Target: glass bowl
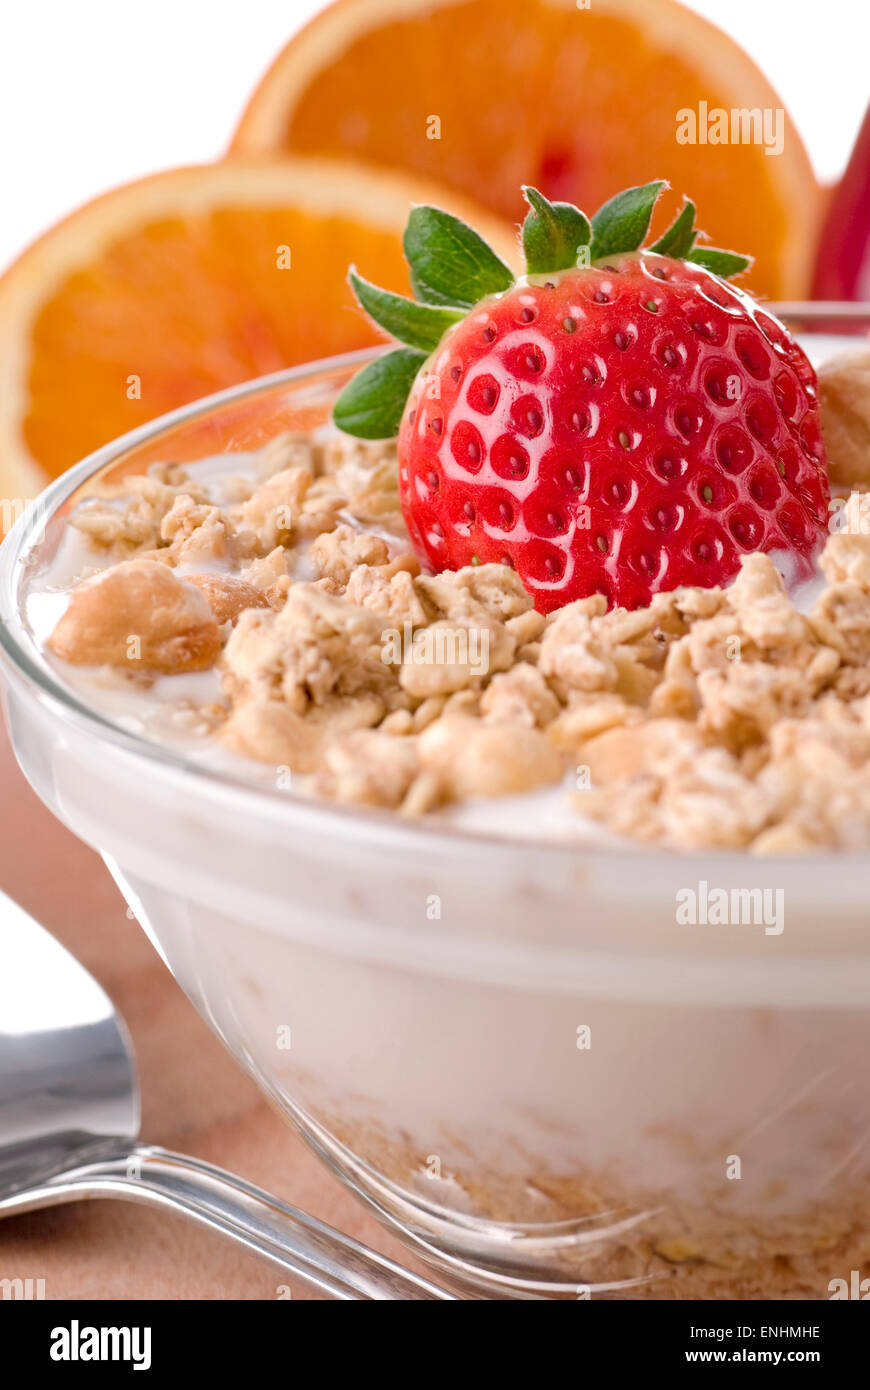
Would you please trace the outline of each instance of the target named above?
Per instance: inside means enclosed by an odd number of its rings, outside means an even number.
[[[530,822],[519,839],[321,803],[203,765],[107,721],[66,685],[40,652],[23,615],[27,588],[55,546],[71,508],[95,486],[164,460],[184,461],[256,448],[284,430],[311,430],[326,420],[334,395],[367,354],[356,354],[239,386],[148,425],[102,450],[52,484],[17,524],[0,551],[0,657],[6,680],[6,715],[17,757],[32,786],[56,815],[102,856],[146,933],[207,1022],[275,1104],[339,1176],[454,1287],[481,1297],[820,1298],[870,1257],[870,1012],[870,861],[861,855],[758,859],[744,854],[690,854],[546,841]],[[783,893],[785,929],[677,925],[676,894],[699,885]],[[870,325],[852,306],[793,306],[789,316],[817,359]]]

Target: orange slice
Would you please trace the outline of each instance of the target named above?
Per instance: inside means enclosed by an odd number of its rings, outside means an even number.
[[[281,53],[250,100],[233,141],[233,151],[251,154],[280,151],[345,155],[439,179],[511,220],[522,216],[519,185],[530,182],[552,198],[577,202],[589,213],[623,187],[666,177],[674,190],[662,203],[655,225],[663,227],[685,193],[697,203],[700,223],[716,245],[754,254],[757,262],[746,283],[771,297],[801,297],[808,291],[818,232],[820,192],[799,135],[763,74],[734,41],[711,23],[669,0],[490,0],[337,0],[313,20]],[[716,113],[734,111],[769,112],[769,143],[700,143],[700,137],[723,133]],[[696,143],[678,143],[677,132],[693,134],[684,112],[694,112]],[[765,135],[737,118],[735,137]],[[779,119],[783,150],[768,154],[775,146]]]
[[[515,233],[454,193],[401,176],[374,174],[335,162],[297,159],[177,169],[122,187],[85,206],[44,235],[0,278],[0,485],[8,498],[30,498],[46,481],[105,442],[163,412],[221,388],[287,366],[365,346],[378,339],[346,285],[347,265],[355,261],[366,276],[402,292],[408,290],[400,239],[412,202],[435,202],[476,223],[509,262],[516,260]]]

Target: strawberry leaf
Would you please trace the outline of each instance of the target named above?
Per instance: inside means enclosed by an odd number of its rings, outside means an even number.
[[[427,305],[381,289],[362,278],[352,266],[349,273],[349,282],[359,303],[373,321],[389,335],[400,342],[429,353],[435,350],[447,328],[465,317],[465,310]]]
[[[659,239],[649,249],[654,252],[678,259],[686,259],[694,246],[697,235],[694,224],[696,209],[694,204],[687,198],[680,213],[672,224]]]
[[[440,209],[424,205],[411,209],[404,236],[404,253],[409,266],[412,287],[417,298],[428,304],[471,309],[481,298],[508,290],[514,283],[513,273],[480,236],[458,218]]]
[[[724,279],[742,272],[749,268],[753,262],[753,258],[729,251],[706,246],[700,246],[692,249],[685,259],[699,265]]]
[[[595,261],[607,256],[635,250],[641,245],[647,235],[654,205],[666,183],[660,180],[646,185],[630,188],[618,194],[603,205],[592,218],[592,238],[591,259]]]
[[[392,438],[397,434],[406,402],[413,382],[426,357],[426,353],[406,348],[401,348],[376,359],[354,376],[338,397],[333,409],[333,421],[342,431],[359,438],[376,440]]]
[[[577,265],[580,249],[588,245],[591,238],[591,225],[584,213],[570,203],[551,203],[537,190],[531,187],[523,187],[523,193],[530,207],[522,228],[523,244],[528,274],[540,274],[573,268]]]

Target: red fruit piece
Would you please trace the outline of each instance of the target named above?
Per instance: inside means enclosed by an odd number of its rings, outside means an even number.
[[[685,585],[727,584],[748,550],[793,552],[807,573],[826,528],[829,497],[809,364],[796,342],[742,290],[726,285],[701,267],[646,253],[613,257],[606,267],[564,272],[545,285],[522,285],[480,305],[449,333],[412,389],[399,434],[400,486],[404,513],[414,544],[436,570],[496,560],[514,566],[542,612],[599,591],[628,609],[646,604],[653,593]]]
[[[406,524],[418,553],[436,571],[496,561],[513,566],[542,612],[599,592],[626,609],[646,605],[654,593],[686,585],[709,587],[730,582],[748,551],[781,552],[791,576],[811,575],[814,556],[827,532],[829,493],[812,366],[786,329],[747,294],[719,277],[745,269],[745,257],[697,245],[692,203],[650,251],[639,250],[660,183],[617,194],[590,222],[570,204],[550,204],[532,189],[523,238],[532,275],[519,283],[472,231],[437,210],[419,209],[405,240],[419,301],[401,301],[352,276],[359,299],[376,320],[409,344],[361,372],[335,407],[341,427],[368,437],[398,423],[399,487]]]
[[[844,174],[832,192],[821,236],[818,243],[818,254],[813,287],[813,298],[824,300],[862,300],[870,296],[870,108],[868,108]]]

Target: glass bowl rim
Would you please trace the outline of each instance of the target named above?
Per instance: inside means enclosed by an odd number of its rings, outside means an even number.
[[[222,768],[212,768],[172,748],[121,727],[78,696],[47,664],[39,666],[15,630],[22,625],[19,598],[30,552],[38,545],[42,531],[60,507],[92,476],[129,451],[150,442],[166,432],[252,396],[342,372],[365,364],[388,349],[377,346],[290,367],[229,387],[168,412],[107,443],[55,479],[25,509],[0,545],[0,652],[43,702],[88,732],[140,760],[195,780],[201,790],[253,798],[262,809],[280,804],[322,822],[325,830],[357,827],[429,844],[441,840],[446,848],[462,845],[520,852],[525,850],[575,856],[590,852],[610,858],[644,857],[697,860],[699,852],[624,842],[607,843],[570,837],[540,836],[522,833],[515,836],[447,821],[409,820],[390,810],[334,802],[293,791],[269,787]],[[849,327],[863,321],[870,330],[870,303],[816,302],[763,303],[765,310],[809,325],[835,321]],[[838,851],[813,855],[815,865],[867,860],[864,852]],[[708,851],[718,862],[756,860],[745,850]],[[776,856],[782,861],[805,862],[805,855]],[[856,339],[844,336],[844,346]]]

